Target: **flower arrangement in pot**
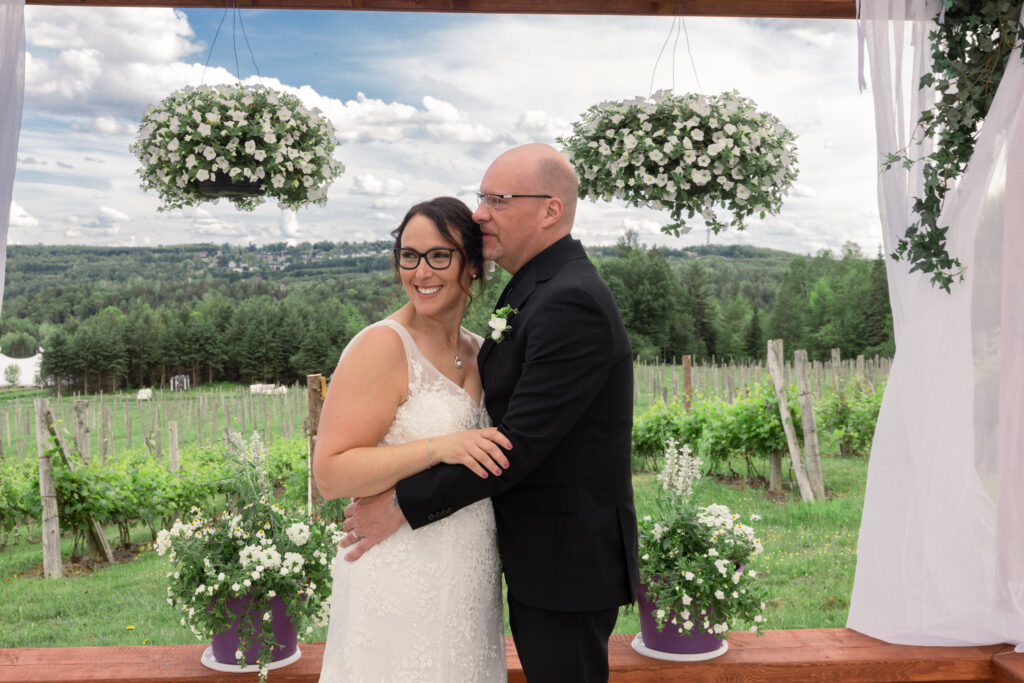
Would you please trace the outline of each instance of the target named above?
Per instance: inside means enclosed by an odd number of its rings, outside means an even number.
[[[757,585],[757,571],[751,567],[752,558],[763,550],[752,528],[722,504],[699,506],[691,500],[694,482],[700,478],[701,461],[693,457],[687,445],[679,449],[676,440],[668,439],[663,468],[658,476],[661,487],[658,498],[659,519],[647,515],[640,522],[640,589],[639,600],[641,632],[633,642],[634,648],[643,654],[664,659],[695,660],[718,656],[727,650],[727,632],[741,623],[748,624],[751,632],[758,633],[764,622],[763,611],[765,607],[763,592]]]
[[[661,229],[676,236],[690,229],[685,220],[699,214],[709,228],[717,233],[730,225],[743,230],[749,217],[777,214],[797,174],[795,136],[775,116],[757,110],[755,102],[732,91],[710,96],[690,93],[678,96],[662,89],[649,98],[604,102],[593,106],[574,124],[571,136],[559,139],[579,175],[579,196],[610,201],[614,198],[624,200],[627,205],[667,209],[674,221]],[[732,217],[720,216],[718,210],[726,210]]]
[[[182,88],[144,111],[137,138],[130,148],[142,164],[138,170],[142,188],[156,190],[161,200],[160,210],[170,210],[227,197],[237,208],[251,211],[268,197],[276,198],[281,208],[297,209],[310,204],[325,205],[328,186],[345,171],[343,165],[332,157],[336,144],[333,125],[315,109],[307,109],[296,96],[259,86],[224,85]]]
[[[325,625],[329,619],[332,563],[343,531],[335,524],[308,519],[302,510],[292,515],[276,504],[265,471],[266,450],[257,433],[248,442],[236,433],[229,434],[229,449],[235,459],[237,496],[233,509],[208,518],[198,507],[192,507],[189,521],[177,520],[171,529],[159,531],[155,547],[158,553],[169,558],[167,602],[182,613],[181,620],[200,640],[212,639],[214,645],[203,654],[203,664],[226,671],[258,665],[262,681],[269,670],[296,660],[300,654],[295,644],[297,632],[311,632],[314,625]]]

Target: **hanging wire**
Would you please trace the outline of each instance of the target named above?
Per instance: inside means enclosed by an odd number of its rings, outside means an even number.
[[[226,8],[219,23],[209,50],[208,55],[203,69],[200,86],[205,82],[205,76],[206,70],[209,64],[216,41],[228,11],[228,8]]]
[[[675,91],[676,75],[676,55],[679,37],[681,29],[686,38],[686,45],[698,91],[703,93],[692,52],[684,17],[680,8],[677,7],[676,13],[673,17],[673,21],[654,66],[649,87],[648,100],[653,94],[653,86],[657,69],[661,59],[674,31],[675,35],[672,54],[671,67],[672,78],[671,85],[672,90]]]
[[[681,22],[683,30],[686,37],[686,43],[687,51],[689,55],[692,69],[698,90],[703,94],[702,88],[700,84],[699,78],[690,45],[688,34],[685,23],[685,18],[681,16]],[[678,38],[678,32],[677,34],[677,40]],[[674,52],[673,57],[674,59]]]
[[[650,99],[653,94],[653,85],[658,65],[670,38],[671,38],[673,29],[674,29],[679,18],[677,14],[673,19],[669,32],[663,44],[655,63],[652,73],[649,89],[648,99]],[[674,79],[674,63],[673,65],[673,81]],[[674,88],[674,81],[673,83],[673,90]]]
[[[237,46],[237,30],[235,25],[238,12],[237,4],[233,1],[232,24],[232,47],[235,64],[235,74],[237,80],[241,81],[240,75],[240,71],[238,63]]]
[[[676,52],[678,43],[679,35],[679,26],[677,23],[676,28],[676,33],[675,40],[673,44],[672,61],[672,80],[671,84],[673,93],[675,90],[675,79],[676,57]],[[681,15],[679,18],[682,19]]]
[[[232,11],[232,46],[235,65],[235,75],[237,80],[241,82],[240,69],[237,51],[237,28],[240,28],[254,68],[258,78],[262,84],[262,77],[247,35],[241,13],[237,5],[237,0],[229,0],[230,4],[225,8],[210,46],[203,70],[200,84],[205,83],[205,74],[211,60],[214,47],[228,12]]]
[[[251,59],[254,69],[261,84],[262,84],[262,79],[260,71],[256,63],[253,51],[249,43],[242,19],[242,15],[239,11],[238,18],[239,22],[245,42],[246,46],[249,51]],[[237,12],[237,5],[236,10]]]

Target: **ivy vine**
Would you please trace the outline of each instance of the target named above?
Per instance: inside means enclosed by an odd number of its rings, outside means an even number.
[[[933,86],[936,96],[936,104],[922,113],[918,122],[921,139],[931,138],[935,141],[933,153],[918,159],[912,158],[909,149],[889,154],[882,165],[885,170],[898,163],[907,168],[920,161],[923,165],[923,196],[914,198],[915,220],[898,242],[892,258],[905,259],[911,264],[911,271],[930,273],[932,283],[949,293],[953,281],[962,281],[964,268],[961,261],[947,252],[947,226],[940,226],[938,221],[946,192],[961,176],[971,156],[983,121],[989,110],[1012,51],[1021,45],[1021,13],[1024,0],[945,0],[937,29],[931,33],[932,71],[921,76],[920,87]]]

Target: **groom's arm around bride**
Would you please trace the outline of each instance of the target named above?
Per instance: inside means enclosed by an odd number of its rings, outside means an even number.
[[[511,626],[520,658],[529,681],[607,681],[607,641],[620,605],[634,601],[637,581],[637,537],[630,468],[632,413],[632,357],[628,337],[612,296],[578,242],[569,237],[575,213],[577,180],[570,164],[547,145],[528,145],[507,151],[490,166],[481,183],[481,203],[474,215],[484,234],[484,255],[514,274],[497,306],[512,309],[506,334],[486,340],[478,356],[487,409],[495,426],[514,444],[506,453],[512,466],[499,477],[481,479],[464,467],[438,466],[397,483],[395,496],[400,512],[385,498],[364,499],[349,507],[345,529],[357,529],[361,540],[351,537],[343,544],[356,546],[348,558],[357,557],[405,519],[416,529],[490,495],[495,513],[499,547],[507,584]]]

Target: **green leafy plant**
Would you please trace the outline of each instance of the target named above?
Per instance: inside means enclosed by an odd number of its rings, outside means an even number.
[[[937,28],[930,34],[932,53],[932,70],[921,77],[920,86],[935,88],[936,104],[921,113],[918,123],[920,136],[915,139],[932,139],[935,143],[933,153],[914,159],[909,148],[889,154],[882,167],[886,169],[897,163],[909,168],[915,163],[922,163],[924,183],[922,196],[914,198],[913,207],[916,219],[899,240],[892,255],[894,259],[906,258],[912,269],[931,274],[931,283],[948,292],[954,280],[963,280],[963,264],[947,252],[948,227],[938,223],[946,193],[962,175],[973,152],[982,123],[987,115],[1011,54],[1021,43],[1021,0],[944,0]]]
[[[748,216],[776,214],[781,210],[782,199],[797,176],[795,136],[773,115],[757,110],[755,102],[732,91],[708,97],[696,94],[674,95],[667,91],[659,91],[650,99],[639,97],[632,100],[606,102],[590,107],[574,125],[572,135],[560,140],[579,175],[579,196],[609,201],[613,198],[624,199],[627,205],[668,209],[674,222],[663,227],[662,231],[676,236],[689,230],[685,219],[700,214],[706,225],[717,233],[730,225],[743,230]],[[727,210],[732,219],[720,218],[715,209]]]
[[[840,455],[846,457],[869,455],[884,389],[873,390],[866,383],[851,380],[821,399],[817,415],[821,430],[831,430],[840,450]]]
[[[640,575],[648,598],[658,607],[655,616],[660,630],[670,625],[681,633],[710,632],[721,638],[743,621],[755,634],[763,626],[764,597],[757,585],[757,572],[752,566],[753,557],[762,552],[762,547],[752,527],[744,523],[724,505],[713,504],[701,507],[692,502],[693,485],[699,480],[701,462],[692,456],[689,447],[685,445],[679,450],[677,441],[668,439],[662,469],[658,477],[660,484],[657,518],[647,514],[639,521],[640,541]]]
[[[162,203],[159,210],[168,210],[215,200],[201,191],[199,184],[218,176],[233,182],[262,183],[262,194],[230,197],[238,209],[251,210],[264,201],[263,194],[276,198],[282,208],[297,209],[309,204],[325,205],[329,185],[344,172],[344,167],[332,157],[336,145],[333,126],[318,110],[308,110],[296,96],[259,86],[204,86],[176,91],[143,113],[138,136],[130,148],[140,161],[141,187],[158,191]]]

